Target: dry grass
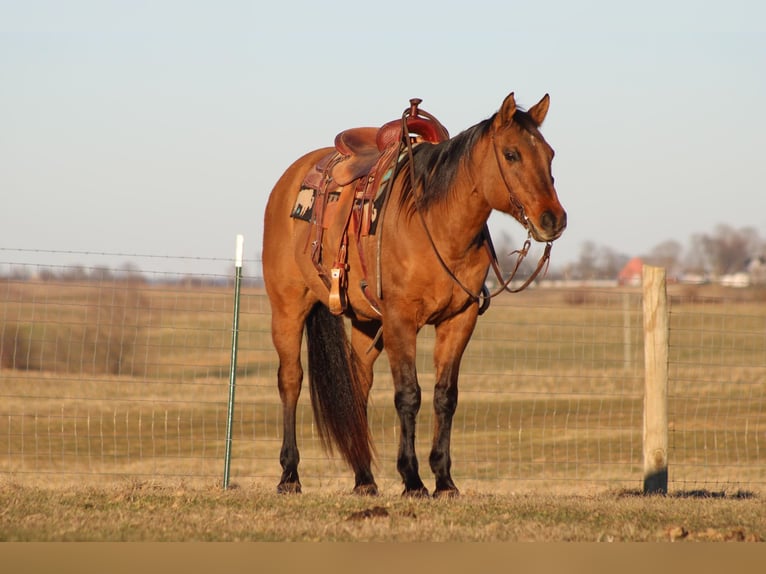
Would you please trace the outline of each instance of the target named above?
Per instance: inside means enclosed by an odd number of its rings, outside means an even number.
[[[360,541],[405,542],[651,541],[761,541],[766,535],[766,505],[759,499],[728,497],[642,497],[630,492],[611,491],[590,495],[555,496],[541,493],[528,495],[500,495],[470,492],[455,500],[414,500],[391,495],[368,499],[329,491],[285,497],[252,485],[223,491],[217,487],[190,487],[180,483],[126,482],[109,486],[52,488],[28,486],[6,480],[0,486],[0,541],[254,541],[351,542]]]
[[[230,288],[156,285],[22,282],[3,286],[0,292],[0,474],[5,478],[0,496],[0,538],[46,540],[579,540],[752,539],[764,536],[762,492],[766,481],[766,321],[762,300],[743,297],[731,304],[717,294],[672,292],[670,422],[671,497],[660,499],[620,495],[641,486],[642,358],[640,299],[636,291],[538,290],[496,300],[479,323],[463,363],[460,402],[453,435],[454,477],[465,496],[456,501],[402,501],[395,466],[398,431],[385,355],[380,359],[369,415],[378,453],[376,476],[383,495],[371,500],[347,496],[352,480],[345,466],[325,455],[317,439],[307,399],[301,402],[298,421],[304,496],[283,498],[272,494],[279,476],[280,408],[274,381],[276,365],[270,341],[268,300],[258,289],[243,289],[232,477],[242,488],[223,493],[215,484],[222,473],[233,301]],[[418,366],[424,397],[417,448],[423,462],[430,446],[433,331],[426,328],[419,339]],[[688,491],[719,495],[715,498],[681,498]],[[739,490],[760,496],[737,499]],[[432,479],[424,463],[426,485]]]

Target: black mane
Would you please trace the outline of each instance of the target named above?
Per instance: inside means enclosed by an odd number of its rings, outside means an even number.
[[[477,142],[488,134],[497,114],[465,130],[454,137],[438,144],[420,144],[413,149],[415,180],[418,190],[417,196],[419,208],[426,209],[434,203],[446,197],[453,184],[461,161],[470,156]],[[400,172],[403,179],[403,192],[401,198],[402,206],[413,196],[409,168],[406,164]],[[518,122],[525,130],[536,132],[538,128],[528,113],[518,108],[514,116],[514,122]]]

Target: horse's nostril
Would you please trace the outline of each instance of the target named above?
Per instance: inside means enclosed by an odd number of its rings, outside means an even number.
[[[543,229],[547,231],[551,231],[555,229],[556,225],[556,218],[554,214],[550,211],[545,211],[540,218],[540,222]]]
[[[567,224],[567,217],[564,211],[559,219],[555,214],[549,210],[544,212],[540,218],[540,224],[542,229],[548,232],[553,233],[563,230]]]

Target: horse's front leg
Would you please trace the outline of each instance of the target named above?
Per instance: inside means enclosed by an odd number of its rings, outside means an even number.
[[[458,401],[458,376],[461,359],[474,328],[477,316],[477,306],[473,305],[464,312],[437,325],[435,330],[436,336],[434,354],[436,381],[433,401],[435,414],[433,443],[429,459],[430,466],[435,476],[436,484],[434,496],[457,496],[459,492],[451,476],[451,456],[450,449],[452,424]]]
[[[403,480],[405,496],[428,496],[428,492],[419,475],[419,467],[415,448],[416,420],[421,404],[421,391],[417,378],[415,357],[417,330],[414,325],[408,325],[406,319],[398,320],[389,317],[384,325],[384,334],[386,350],[389,359],[395,390],[394,402],[400,422],[400,440],[397,459],[397,468]]]

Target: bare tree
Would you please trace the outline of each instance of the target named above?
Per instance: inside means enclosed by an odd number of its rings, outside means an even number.
[[[494,243],[497,257],[501,268],[506,276],[512,272],[516,265],[518,258],[517,250],[522,249],[523,243],[514,243],[513,239],[508,232],[503,231],[500,236],[500,240]],[[533,272],[536,264],[537,263],[524,259],[519,267],[517,278],[525,277]]]
[[[744,270],[749,259],[759,252],[762,242],[758,233],[754,228],[748,227],[737,230],[725,224],[719,224],[712,234],[701,234],[693,236],[689,262],[698,267],[702,267],[713,274],[713,276],[719,276]]]
[[[590,240],[582,244],[579,258],[573,270],[573,278],[580,279],[592,279],[596,278],[597,262],[598,257],[596,244]]]
[[[666,268],[670,273],[674,273],[678,272],[681,264],[681,258],[683,251],[681,243],[675,240],[667,240],[660,243],[653,248],[645,258],[646,262],[650,264]]]
[[[93,280],[103,282],[112,280],[114,276],[111,270],[108,266],[104,265],[99,265],[90,270],[90,278]]]
[[[575,264],[567,269],[567,273],[571,278],[584,280],[595,279],[612,279],[616,278],[620,271],[628,261],[629,257],[619,253],[607,246],[600,246],[590,241],[586,241],[582,246],[579,259]]]
[[[117,273],[118,279],[132,283],[144,283],[145,281],[138,266],[132,262],[129,261],[122,264],[119,268]]]

